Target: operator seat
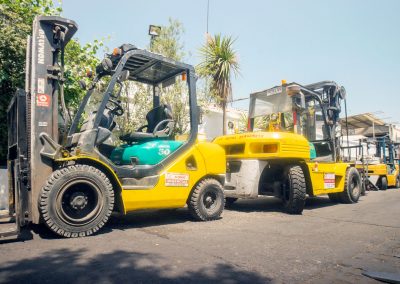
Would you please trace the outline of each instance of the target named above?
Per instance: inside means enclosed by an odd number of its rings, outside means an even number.
[[[156,107],[149,111],[146,116],[147,125],[142,126],[135,132],[127,134],[120,136],[120,139],[128,143],[138,142],[152,139],[157,138],[167,138],[171,136],[175,125],[175,123],[172,119],[172,110],[170,105],[166,104],[161,105]],[[142,132],[145,128],[147,132]]]

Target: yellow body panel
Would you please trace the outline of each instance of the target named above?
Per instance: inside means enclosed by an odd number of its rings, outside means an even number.
[[[322,163],[308,162],[307,164],[310,174],[310,178],[312,185],[314,195],[325,195],[323,194],[342,192],[344,191],[345,177],[347,169],[350,165],[346,163],[339,162],[335,163],[334,162],[330,163],[326,162]],[[329,174],[334,174],[335,181],[334,182],[334,186],[330,182],[328,178]]]
[[[387,175],[388,186],[391,187],[395,186],[396,184],[396,182],[397,174],[390,174],[392,175]]]
[[[387,173],[387,168],[386,164],[382,164],[384,163],[380,164],[376,164],[368,165],[368,174],[371,175],[377,175],[381,176],[385,175],[386,177]],[[362,168],[364,166],[360,165],[355,166],[358,168]]]
[[[371,176],[384,176],[387,178],[388,186],[391,187],[396,185],[396,180],[399,174],[399,165],[395,165],[395,169],[394,171],[390,173],[390,166],[386,164],[382,163],[378,164],[374,164],[368,165],[368,175]],[[358,165],[356,166],[359,170],[360,169],[364,166]]]
[[[212,176],[225,175],[226,169],[226,162],[224,150],[217,145],[206,142],[201,142],[194,145],[168,165],[164,169],[160,174],[158,182],[153,188],[141,189],[124,189],[118,177],[112,169],[105,163],[92,157],[86,156],[75,156],[57,160],[59,162],[69,161],[74,160],[89,159],[98,163],[106,167],[109,171],[116,179],[121,190],[123,207],[125,213],[137,210],[147,209],[179,208],[185,206],[186,202],[193,187],[205,176]],[[188,175],[188,180],[187,185],[175,186],[170,186],[166,185],[166,174],[179,174]],[[194,157],[196,165],[192,165],[189,169],[186,162],[189,157]]]
[[[232,135],[228,135],[217,137],[213,142],[223,147],[228,158],[243,159],[273,159],[290,158],[303,159],[307,161],[310,160],[310,147],[308,141],[301,135],[283,132],[251,132]]]
[[[330,193],[343,192],[344,190],[345,177],[347,168],[351,165],[347,163],[337,162],[321,162],[317,163],[310,161],[310,148],[309,143],[302,135],[283,132],[252,132],[248,133],[222,136],[215,139],[214,143],[222,146],[225,150],[228,160],[253,159],[262,160],[285,159],[295,159],[305,161],[309,170],[312,189],[314,195],[322,195]],[[328,180],[329,175],[334,173],[334,184]]]
[[[202,178],[207,175],[216,175],[225,174],[226,170],[226,161],[224,155],[223,149],[212,144],[202,142],[191,148],[169,165],[165,169],[160,175],[160,179],[153,189],[133,190],[122,190],[122,198],[127,212],[142,209],[177,208],[185,206],[188,197],[192,189],[198,182]],[[166,173],[178,173],[189,174],[189,179],[188,186],[166,186],[165,181]],[[186,166],[186,159],[192,156],[196,159],[197,170],[189,170]],[[204,157],[211,154],[214,156],[213,160],[205,160]]]

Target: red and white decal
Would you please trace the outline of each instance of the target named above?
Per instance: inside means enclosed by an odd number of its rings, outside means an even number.
[[[165,178],[165,186],[176,187],[185,187],[189,186],[189,174],[181,173],[166,173]]]
[[[40,107],[50,107],[50,102],[51,100],[49,95],[47,94],[37,94],[36,97],[36,105]]]
[[[334,189],[335,187],[335,174],[333,173],[325,173],[324,176],[324,189]]]

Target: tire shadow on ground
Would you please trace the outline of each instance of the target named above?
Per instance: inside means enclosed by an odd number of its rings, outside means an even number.
[[[258,197],[260,198],[250,200],[240,199],[235,202],[227,207],[226,206],[226,210],[228,210],[251,213],[252,212],[276,212],[285,213],[282,207],[282,203],[278,198],[270,197]],[[326,195],[321,197],[307,197],[304,210],[312,210],[320,208],[333,206],[338,204],[331,201],[329,199]]]

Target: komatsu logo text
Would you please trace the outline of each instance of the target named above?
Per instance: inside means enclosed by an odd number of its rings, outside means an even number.
[[[45,57],[44,53],[45,43],[45,34],[43,30],[41,29],[39,29],[38,32],[38,64],[44,64]]]

